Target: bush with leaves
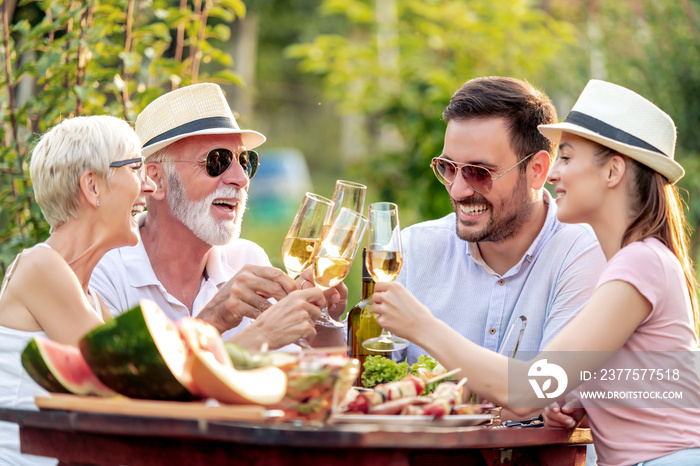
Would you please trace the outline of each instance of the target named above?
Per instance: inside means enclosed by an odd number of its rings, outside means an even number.
[[[0,152],[0,272],[4,273],[5,269],[20,250],[48,237],[48,227],[35,203],[28,173],[28,158],[38,136],[65,118],[78,115],[110,114],[133,122],[137,114],[153,99],[174,88],[202,81],[239,84],[239,77],[229,70],[233,59],[221,46],[231,38],[230,23],[246,14],[242,0],[145,0],[118,0],[81,2],[74,0],[21,0],[11,19],[8,0],[1,0],[0,4],[2,40],[0,74],[0,136],[3,142]]]

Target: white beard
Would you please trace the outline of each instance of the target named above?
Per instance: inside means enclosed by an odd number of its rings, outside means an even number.
[[[167,177],[167,184],[166,200],[177,218],[186,226],[200,239],[210,245],[224,245],[240,236],[242,218],[246,207],[247,195],[246,191],[230,187],[219,188],[206,198],[199,201],[191,201],[187,195],[183,181],[178,172],[173,167],[169,167],[165,169]],[[210,210],[213,201],[218,198],[236,199],[238,202],[235,208],[235,214],[234,221],[223,221],[217,222],[213,217]]]

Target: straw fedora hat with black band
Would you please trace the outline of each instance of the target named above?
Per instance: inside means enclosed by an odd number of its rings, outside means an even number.
[[[149,104],[137,117],[135,128],[142,145],[142,155],[145,160],[156,151],[183,138],[197,135],[216,134],[240,134],[246,150],[256,147],[265,141],[265,136],[253,130],[241,130],[238,125],[220,87],[212,83],[202,83],[188,86],[166,93]]]
[[[563,132],[571,133],[596,142],[631,158],[662,174],[673,184],[686,174],[683,167],[674,160],[676,137],[676,129],[672,118],[651,102],[633,91],[618,85],[599,80],[590,80],[582,92],[566,119],[562,123],[542,125],[537,127],[543,135],[558,144]]]

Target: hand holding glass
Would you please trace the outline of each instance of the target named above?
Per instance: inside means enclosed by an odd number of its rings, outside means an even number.
[[[282,248],[283,261],[288,276],[293,279],[299,276],[301,272],[311,265],[315,256],[316,247],[321,239],[325,219],[335,204],[327,198],[307,192],[300,206],[285,238]]]
[[[389,282],[394,280],[399,274],[402,264],[402,253],[398,206],[392,203],[381,202],[370,204],[369,212],[368,244],[366,258],[366,267],[375,282]],[[407,340],[395,336],[384,329],[379,337],[371,338],[363,342],[363,348],[375,351],[390,352],[405,348],[410,344]]]
[[[341,208],[338,215],[319,245],[313,265],[313,275],[316,285],[325,290],[335,286],[342,282],[349,272],[354,258],[367,226],[367,219],[359,213],[347,208]],[[344,327],[342,323],[336,321],[331,318],[327,308],[322,309],[320,318],[316,321],[317,325],[335,328]]]

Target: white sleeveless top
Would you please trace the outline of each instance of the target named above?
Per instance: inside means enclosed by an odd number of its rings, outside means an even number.
[[[0,326],[0,406],[19,409],[37,410],[34,399],[38,395],[47,395],[46,391],[33,381],[24,369],[21,363],[21,353],[32,338],[40,336],[47,338],[46,332],[41,331],[29,332]],[[18,424],[0,421],[0,466],[52,466],[57,464],[57,460],[53,459],[20,453],[19,428]],[[0,290],[0,302],[9,281],[15,270],[20,254],[9,267]],[[90,293],[95,303],[95,309],[99,310],[99,302],[95,293]],[[40,243],[35,246],[51,248],[46,243]]]
[[[21,365],[21,353],[32,338],[36,336],[46,337],[45,332],[28,332],[0,326],[0,406],[21,409],[37,410],[34,400],[35,395],[46,395],[46,391],[33,381]],[[0,465],[26,466],[41,465],[57,465],[56,459],[39,457],[20,453],[19,430],[18,424],[0,421]]]

